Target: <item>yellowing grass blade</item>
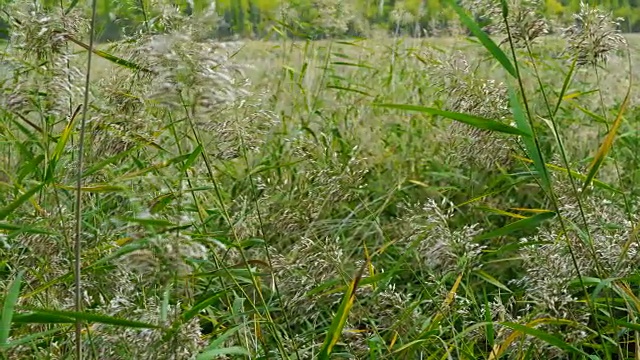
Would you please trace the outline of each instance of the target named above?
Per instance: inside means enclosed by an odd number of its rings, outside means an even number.
[[[74,130],[75,120],[76,120],[82,106],[78,106],[73,114],[62,132],[55,148],[53,152],[50,157],[50,160],[45,177],[47,183],[48,182],[53,180],[54,172],[57,164],[62,156],[72,132]]]
[[[624,100],[621,105],[615,120],[612,126],[599,149],[594,157],[582,189],[582,193],[588,187],[595,176],[613,145],[617,132],[621,125],[623,119],[623,115],[630,102],[630,98],[632,85],[632,78],[633,78],[630,54],[628,51],[629,71],[629,82]]]
[[[530,229],[538,227],[543,221],[550,219],[556,216],[556,213],[552,211],[546,211],[524,219],[518,220],[505,226],[489,232],[476,236],[475,239],[476,241],[489,239],[490,238],[504,236],[509,234],[513,232],[525,229]]]
[[[568,172],[566,168],[552,164],[546,163],[545,165],[548,169],[562,172],[566,174],[570,173],[572,177],[579,179],[584,180],[588,177],[582,174],[572,170],[572,171]],[[610,185],[596,179],[591,179],[594,185],[607,190],[617,193],[622,193],[621,190],[617,189]],[[534,163],[531,159],[526,158],[515,155],[514,158],[529,163]]]
[[[584,352],[554,336],[544,332],[535,328],[537,325],[546,323],[572,325],[577,326],[577,324],[568,320],[546,318],[542,318],[529,322],[528,324],[524,325],[506,322],[500,323],[514,331],[500,344],[496,344],[490,353],[489,360],[495,360],[501,357],[510,345],[519,338],[524,335],[530,335],[538,338],[550,344],[558,347],[566,351],[586,355]]]
[[[527,217],[522,215],[503,210],[501,210],[496,208],[481,206],[479,206],[478,209],[488,211],[496,214],[510,217],[520,219],[524,219]]]
[[[591,181],[595,176],[612,147],[618,130],[623,120],[623,114],[629,104],[630,94],[630,88],[629,88],[614,123],[594,157],[582,189],[583,192],[590,185]]]
[[[452,304],[455,299],[456,294],[461,282],[464,273],[460,273],[456,279],[452,287],[448,293],[441,307],[442,311],[441,311],[435,316],[431,326],[427,329],[430,329],[438,325],[443,316],[443,312]]]
[[[365,262],[360,269],[357,274],[351,282],[349,287],[345,293],[337,313],[334,317],[321,350],[318,356],[318,359],[323,360],[329,360],[331,352],[338,341],[347,319],[349,312],[352,307],[355,300],[356,291],[364,271],[368,264]]]

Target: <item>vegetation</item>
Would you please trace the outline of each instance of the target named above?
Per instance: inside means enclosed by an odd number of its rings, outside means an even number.
[[[282,10],[276,1],[218,2],[214,13],[202,8],[176,11],[157,3],[131,2],[123,26],[125,38],[93,48],[107,12],[117,24],[127,2],[97,2],[95,27],[85,3],[14,1],[2,10],[11,36],[2,47],[0,70],[0,354],[3,359],[332,359],[635,359],[640,355],[638,206],[640,198],[638,67],[630,56],[638,52],[640,39],[619,31],[624,26],[603,9],[581,4],[572,25],[564,25],[538,11],[541,4],[509,0],[502,3],[440,3],[451,35],[434,38],[400,37],[400,26],[370,39],[316,40],[279,37],[277,41],[215,41],[210,38],[220,29],[219,16],[237,18],[249,8]],[[308,1],[289,2],[298,17],[272,24],[252,11],[247,35],[271,31],[292,35],[301,29],[317,38],[339,36],[355,28],[356,21],[325,23],[313,16]],[[333,2],[389,29],[392,4],[363,2]]]
[[[157,22],[165,13],[177,11],[183,14],[196,15],[209,14],[210,23],[217,25],[208,34],[220,38],[242,37],[263,38],[275,38],[285,33],[290,37],[321,39],[329,37],[359,36],[368,37],[376,33],[402,34],[416,37],[431,36],[448,36],[460,29],[457,15],[446,5],[448,1],[434,0],[214,0],[125,0],[121,1],[97,0],[97,31],[100,41],[119,40],[124,36],[133,35],[140,24]],[[564,25],[573,21],[571,15],[580,11],[581,0],[517,0],[528,7],[532,8],[553,22]],[[621,30],[625,32],[640,32],[640,2],[636,0],[599,0],[587,2],[613,12],[613,16],[621,19]],[[473,9],[479,21],[486,21],[476,10],[496,3],[496,0],[460,0],[460,4],[469,9]],[[61,6],[58,0],[41,0],[44,7],[53,11]],[[6,18],[0,21],[0,38],[6,31]]]

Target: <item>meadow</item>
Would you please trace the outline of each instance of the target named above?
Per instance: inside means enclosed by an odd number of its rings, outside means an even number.
[[[521,37],[516,25],[508,35],[417,38],[379,36],[366,39],[299,40],[218,42],[200,37],[197,24],[178,18],[174,30],[160,34],[151,32],[123,41],[99,44],[88,61],[87,19],[79,15],[19,14],[13,39],[2,45],[0,63],[0,232],[0,358],[13,359],[640,359],[638,214],[640,174],[639,35],[620,35],[594,9],[584,9],[583,17],[601,20],[559,35]]]

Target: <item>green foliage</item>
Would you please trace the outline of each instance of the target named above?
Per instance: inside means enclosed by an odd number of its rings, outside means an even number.
[[[416,36],[437,36],[458,31],[458,14],[451,10],[446,1],[406,0],[401,1],[383,0],[350,0],[344,1],[326,0],[217,0],[212,2],[203,0],[188,1],[150,0],[132,0],[120,1],[98,0],[98,33],[102,41],[119,39],[126,35],[132,36],[143,30],[148,30],[148,24],[160,25],[162,17],[174,9],[184,15],[195,16],[216,12],[220,20],[212,20],[216,29],[208,36],[226,38],[237,36],[266,39],[282,34],[298,38],[320,39],[330,37],[370,36],[376,29],[383,29],[389,33]],[[636,2],[603,0],[589,3],[613,11],[614,16],[623,18],[622,30],[626,32],[640,32],[640,11]],[[570,24],[573,20],[570,15],[580,10],[580,1],[546,0],[540,3],[540,12],[565,24]],[[77,1],[69,0],[63,4],[67,10],[79,6]],[[60,6],[59,2],[43,1],[43,5],[48,8]],[[7,19],[0,18],[0,39],[7,23]]]
[[[637,36],[618,34],[615,22],[593,7],[579,7],[579,19],[599,19],[576,25],[560,36],[545,36],[552,22],[529,2],[505,0],[487,8],[448,1],[218,1],[214,9],[206,2],[138,0],[98,3],[102,20],[103,38],[128,37],[93,50],[84,163],[78,167],[79,134],[78,121],[88,53],[86,3],[72,0],[33,10],[30,0],[11,3],[4,16],[12,19],[12,36],[1,51],[0,88],[0,357],[33,359],[70,358],[76,343],[70,327],[79,320],[87,326],[80,333],[86,358],[107,359],[325,358],[538,359],[569,358],[618,359],[635,357],[640,303],[637,284],[640,273],[638,244],[640,153],[637,71],[637,64],[623,54],[639,45]],[[74,311],[73,238],[76,215],[80,217],[82,311]],[[547,14],[564,18],[574,3],[544,1]],[[261,37],[260,41],[218,42],[211,36]],[[380,30],[395,35],[368,39],[332,40],[351,35],[371,35]],[[425,29],[430,36],[459,25],[465,28],[425,40],[412,38]],[[80,174],[82,212],[77,213],[73,191]],[[272,42],[263,39],[277,34],[289,35]],[[611,7],[631,6],[611,1]]]

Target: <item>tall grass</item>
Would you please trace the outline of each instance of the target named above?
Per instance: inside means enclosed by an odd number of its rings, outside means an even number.
[[[98,47],[90,58],[89,25],[79,5],[48,12],[19,1],[6,9],[12,21],[12,38],[2,51],[0,87],[0,282],[3,294],[0,342],[2,358],[68,359],[81,344],[83,359],[333,358],[382,359],[623,359],[640,357],[638,327],[638,145],[637,72],[632,58],[638,39],[619,35],[616,22],[596,8],[584,6],[576,24],[563,30],[534,11],[536,3],[503,1],[499,6],[477,6],[491,22],[488,29],[476,23],[465,5],[448,4],[474,37],[438,39],[358,39],[337,41],[221,42],[206,39],[201,19],[168,13],[140,24],[140,36]],[[87,98],[86,138],[81,137],[81,102]],[[73,266],[75,237],[82,241],[79,270]],[[81,198],[75,205],[74,193],[79,178]],[[83,82],[88,76],[90,92],[83,95]],[[74,337],[76,323],[84,325]]]

